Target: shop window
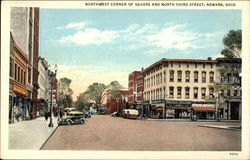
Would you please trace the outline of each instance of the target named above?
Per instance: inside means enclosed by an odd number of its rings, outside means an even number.
[[[170,71],[170,82],[174,82],[174,71]]]
[[[170,87],[169,90],[169,96],[170,98],[174,98],[174,87]]]
[[[194,99],[197,99],[198,97],[198,88],[196,86],[194,89]]]
[[[206,95],[206,88],[202,88],[201,91],[201,95],[202,99],[205,99]]]
[[[204,70],[202,73],[202,83],[206,83],[206,72]]]
[[[182,89],[183,88],[179,87],[177,89],[177,98],[181,98]]]
[[[214,72],[210,72],[210,83],[213,83],[214,81]]]
[[[178,78],[178,82],[181,82],[182,80],[182,71],[178,71],[177,74]]]
[[[186,82],[190,82],[190,71],[186,71]]]
[[[190,94],[189,90],[191,89],[188,87],[186,87],[185,90],[185,98],[188,99]]]
[[[197,83],[198,83],[198,71],[195,71],[194,74],[194,82]]]

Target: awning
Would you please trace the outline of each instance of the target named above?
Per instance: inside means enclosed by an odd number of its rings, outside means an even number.
[[[194,107],[193,105],[192,109],[196,111],[200,111],[209,112],[216,112],[216,110],[212,107]]]

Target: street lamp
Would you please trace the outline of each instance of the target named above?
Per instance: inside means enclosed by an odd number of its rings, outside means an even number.
[[[51,113],[50,116],[50,121],[48,127],[53,127],[52,117],[53,109],[53,78],[56,77],[57,70],[58,69],[56,64],[54,68],[54,73],[52,70],[49,64],[48,76],[50,77],[51,91],[51,98],[50,113]]]

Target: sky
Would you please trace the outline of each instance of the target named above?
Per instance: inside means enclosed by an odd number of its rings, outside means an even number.
[[[57,64],[58,68],[57,77],[59,78],[66,77],[72,80],[71,87],[74,93],[73,97],[76,101],[76,96],[85,91],[89,85],[95,82],[103,83],[107,85],[112,81],[116,80],[126,88],[128,88],[128,76],[131,72],[145,68],[157,61],[163,58],[176,59],[206,59],[211,56],[214,59],[220,55],[220,51],[224,48],[222,40],[225,35],[231,30],[236,30],[241,29],[241,10],[164,10],[142,9],[138,10],[100,9],[40,9],[39,54],[47,60],[49,64],[53,65]]]

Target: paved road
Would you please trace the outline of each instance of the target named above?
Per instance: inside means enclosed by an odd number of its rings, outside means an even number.
[[[124,150],[129,151],[133,150],[142,151],[216,151],[241,151],[241,131],[228,130],[212,128],[199,127],[199,125],[209,124],[210,125],[235,125],[234,123],[224,122],[182,122],[160,121],[148,121],[124,119],[119,117],[112,117],[108,115],[104,116],[98,115],[94,115],[89,119],[87,119],[87,123],[82,125],[60,126],[58,128],[47,142],[42,149],[47,150]]]

